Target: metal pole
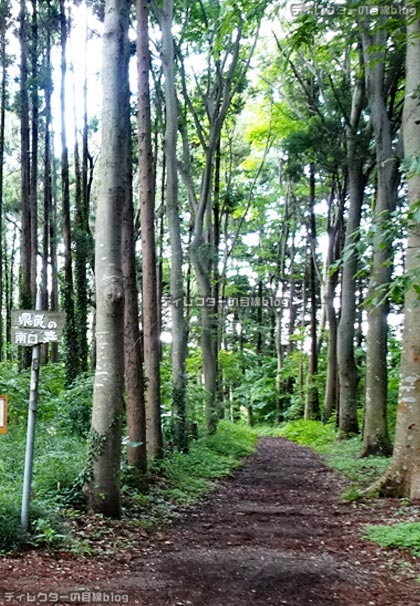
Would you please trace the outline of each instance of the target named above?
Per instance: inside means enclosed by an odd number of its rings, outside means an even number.
[[[38,397],[38,384],[40,356],[40,350],[41,344],[33,345],[32,354],[32,363],[28,415],[27,434],[25,460],[22,500],[21,517],[21,525],[24,532],[28,532],[29,523],[32,477],[36,414]],[[42,307],[40,290],[38,290],[36,300],[36,310],[41,311]]]

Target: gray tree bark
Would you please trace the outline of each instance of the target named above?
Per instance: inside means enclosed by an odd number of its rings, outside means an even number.
[[[164,0],[162,10],[158,12],[162,35],[162,62],[165,81],[164,91],[165,97],[166,120],[165,141],[165,153],[167,173],[166,184],[166,211],[168,222],[171,253],[170,264],[170,278],[172,337],[171,359],[172,363],[172,398],[174,423],[173,434],[175,446],[182,451],[186,451],[188,447],[187,408],[187,380],[186,369],[187,343],[188,333],[184,310],[183,265],[183,254],[181,236],[181,228],[178,199],[177,148],[178,115],[174,68],[175,63],[174,50],[174,42],[172,34],[173,12],[173,0]]]
[[[31,261],[32,257],[31,244],[31,216],[30,193],[30,133],[28,87],[28,33],[27,12],[25,0],[21,0],[19,22],[20,20],[19,35],[21,56],[20,61],[20,110],[21,178],[21,241],[20,304],[23,309],[31,309],[33,304],[31,292]],[[30,349],[24,348],[22,355],[22,366],[28,368],[31,363]]]
[[[151,115],[149,81],[150,59],[148,25],[148,0],[137,0],[136,6],[137,20],[138,121],[139,163],[139,199],[141,226],[142,254],[142,293],[143,315],[145,392],[146,416],[147,451],[149,458],[157,458],[162,456],[161,405],[160,380],[160,333],[157,290],[157,271],[155,237],[155,175],[151,135]]]
[[[340,322],[338,327],[337,354],[339,373],[339,425],[340,435],[343,439],[358,432],[357,404],[357,390],[359,375],[354,356],[354,347],[356,308],[356,274],[358,266],[358,256],[357,245],[365,183],[365,177],[363,171],[363,155],[359,149],[357,132],[365,98],[365,90],[363,81],[359,80],[356,84],[353,93],[350,124],[347,130],[347,157],[349,192],[349,210],[345,235],[344,251],[345,259],[343,264],[342,281],[342,302]]]
[[[304,420],[320,419],[320,409],[318,388],[316,382],[316,377],[318,370],[317,328],[317,303],[316,272],[316,260],[315,256],[316,244],[316,228],[314,208],[315,202],[315,168],[312,163],[310,166],[309,187],[309,214],[308,237],[310,251],[309,262],[310,318],[310,330],[311,340],[310,355],[307,379],[307,386],[304,410]]]
[[[390,454],[392,450],[388,432],[387,417],[387,376],[388,298],[384,295],[392,276],[393,247],[388,234],[390,214],[396,208],[399,164],[393,145],[393,133],[386,102],[384,52],[388,36],[387,31],[380,29],[372,35],[366,31],[362,32],[367,94],[375,140],[377,173],[377,190],[372,222],[374,229],[372,266],[369,287],[369,297],[372,299],[368,306],[368,329],[366,341],[367,347],[365,382],[365,409],[362,456]]]
[[[408,277],[413,278],[405,293],[404,314],[403,350],[402,354],[396,430],[392,462],[385,474],[370,490],[374,489],[387,496],[420,499],[420,464],[419,460],[420,440],[420,309],[418,292],[413,287],[417,281],[414,274],[419,271],[420,247],[420,222],[412,212],[409,227],[406,256],[406,269]],[[420,38],[420,18],[407,17],[406,87],[403,115],[404,155],[406,160],[411,161],[420,155]],[[407,174],[408,192],[410,207],[413,211],[418,208],[418,202],[420,198],[420,172],[417,167],[416,172]],[[409,0],[406,4],[407,8],[415,8],[417,3]]]
[[[332,414],[338,407],[338,372],[337,347],[337,332],[338,324],[336,311],[334,305],[334,300],[339,272],[331,273],[331,265],[339,259],[342,253],[341,248],[343,221],[343,204],[344,192],[340,192],[340,198],[333,223],[331,225],[331,207],[330,205],[328,224],[327,230],[329,239],[326,263],[327,272],[324,291],[324,303],[326,310],[325,314],[328,322],[328,358],[324,405],[323,410],[323,421],[328,422]]]
[[[103,45],[103,97],[102,124],[107,127],[103,129],[101,149],[101,175],[96,217],[95,268],[97,308],[96,315],[96,332],[97,352],[92,420],[93,441],[91,447],[94,460],[88,494],[90,510],[114,517],[120,516],[120,489],[119,476],[121,449],[121,424],[124,378],[124,291],[121,267],[121,229],[122,213],[130,181],[130,116],[128,74],[129,44],[128,37],[129,11],[129,0],[106,0]]]

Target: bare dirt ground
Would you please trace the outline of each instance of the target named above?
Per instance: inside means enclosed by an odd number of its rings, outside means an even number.
[[[415,580],[420,574],[420,560],[405,554],[385,551],[361,539],[361,525],[368,523],[376,523],[396,516],[400,503],[396,500],[347,504],[339,501],[344,482],[324,466],[317,454],[283,439],[264,438],[260,440],[256,455],[252,456],[233,478],[220,483],[217,489],[199,506],[185,510],[171,527],[148,534],[140,530],[132,536],[132,547],[83,558],[71,554],[30,552],[13,557],[0,559],[0,603],[15,606],[19,604],[104,604],[127,603],[134,606],[281,606],[420,606],[420,584]]]

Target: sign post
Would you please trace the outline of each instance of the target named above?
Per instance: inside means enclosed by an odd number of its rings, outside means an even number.
[[[29,525],[30,503],[32,479],[36,413],[37,409],[40,356],[41,343],[58,342],[63,330],[65,319],[65,313],[44,311],[41,310],[41,294],[38,290],[35,310],[13,310],[11,314],[12,324],[12,343],[22,346],[32,346],[32,359],[28,416],[26,448],[21,513],[21,525],[24,532],[28,530]]]
[[[21,517],[21,525],[24,532],[27,532],[29,524],[30,504],[33,464],[34,441],[35,435],[35,424],[37,407],[38,393],[39,366],[40,354],[40,344],[33,346],[32,355],[32,363],[29,402],[26,447],[22,498]]]

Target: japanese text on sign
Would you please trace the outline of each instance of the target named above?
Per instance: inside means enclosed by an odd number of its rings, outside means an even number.
[[[46,312],[27,310],[12,310],[12,343],[23,346],[31,346],[43,343],[58,342],[62,334],[65,318],[65,314],[58,312]]]

